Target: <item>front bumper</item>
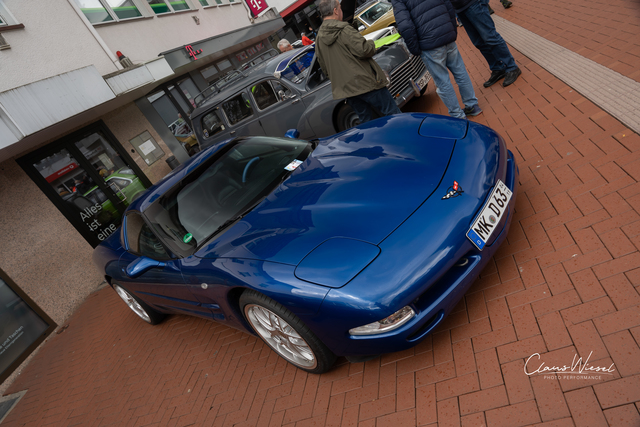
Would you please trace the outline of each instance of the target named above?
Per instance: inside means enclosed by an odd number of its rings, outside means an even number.
[[[393,351],[400,351],[415,346],[440,324],[443,319],[449,314],[463,297],[506,238],[509,230],[514,211],[517,188],[516,182],[518,173],[512,153],[508,152],[509,159],[506,183],[510,190],[514,193],[509,203],[508,212],[501,225],[502,227],[493,240],[483,251],[478,251],[468,239],[462,242],[461,246],[456,253],[464,252],[438,280],[432,283],[425,283],[424,292],[410,303],[416,314],[411,320],[401,327],[386,334],[363,336],[348,336],[349,342],[344,354],[351,355],[378,354]]]
[[[465,146],[461,153],[476,152],[476,156],[457,155],[433,195],[398,228],[378,245],[381,249],[381,255],[348,284],[339,289],[332,289],[327,295],[319,311],[317,330],[322,330],[321,339],[336,355],[357,356],[401,351],[413,347],[430,333],[456,306],[506,237],[512,220],[517,192],[518,170],[512,153],[507,151],[503,139],[486,127],[474,125],[469,127],[469,135],[456,143]],[[481,252],[467,239],[466,232],[498,179],[502,180],[513,193],[507,212],[498,225],[491,240]],[[416,314],[409,322],[390,332],[376,335],[352,336],[347,333],[349,329],[383,319],[406,305],[412,306]],[[467,193],[464,197],[444,201],[440,198],[455,179],[460,179]],[[477,149],[478,139],[493,139],[491,150],[484,151]]]
[[[427,70],[425,65],[420,56],[412,56],[410,59],[400,66],[393,70],[390,76],[391,82],[388,86],[389,91],[394,98],[399,108],[405,105],[411,99],[416,96],[415,91],[411,84],[411,80],[417,84],[420,80],[424,80],[424,86],[418,88],[421,92],[431,79],[431,76]]]

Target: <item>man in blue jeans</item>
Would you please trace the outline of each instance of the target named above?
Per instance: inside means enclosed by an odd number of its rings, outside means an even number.
[[[503,87],[509,86],[517,80],[521,73],[506,43],[497,31],[488,9],[488,0],[450,0],[471,41],[480,51],[485,58],[492,72],[488,80],[484,83],[484,87],[489,87],[504,78]]]
[[[437,87],[437,93],[448,109],[450,116],[463,119],[467,116],[476,116],[482,112],[478,105],[473,86],[455,42],[457,38],[457,29],[456,16],[452,6],[447,0],[392,0],[397,27],[409,50],[412,54],[421,56],[433,78]],[[453,74],[465,107],[461,109],[449,75],[449,70]]]

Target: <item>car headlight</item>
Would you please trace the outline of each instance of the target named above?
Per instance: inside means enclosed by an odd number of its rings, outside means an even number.
[[[415,313],[411,307],[406,306],[384,319],[362,326],[354,328],[349,330],[350,335],[371,335],[384,333],[395,329],[406,323],[412,318],[414,317]]]

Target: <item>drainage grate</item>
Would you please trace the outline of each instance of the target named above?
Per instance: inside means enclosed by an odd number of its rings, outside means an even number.
[[[13,408],[22,397],[26,394],[26,390],[11,395],[0,397],[0,424]]]

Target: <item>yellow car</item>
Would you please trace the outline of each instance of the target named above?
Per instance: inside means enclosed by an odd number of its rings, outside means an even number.
[[[391,4],[384,1],[375,1],[373,2],[369,2],[357,9],[354,15],[353,25],[363,36],[374,31],[382,29],[396,23],[394,18],[393,9]]]

